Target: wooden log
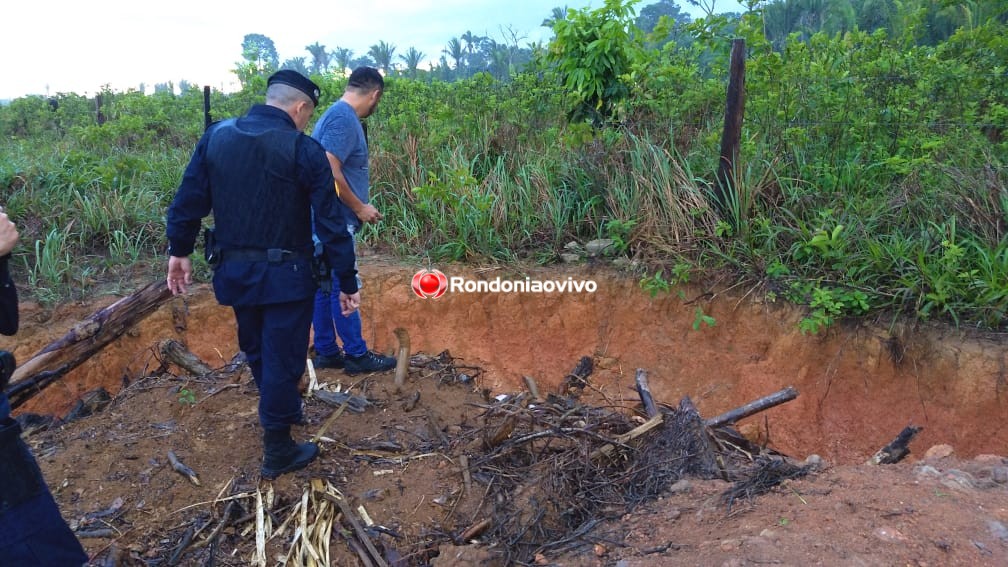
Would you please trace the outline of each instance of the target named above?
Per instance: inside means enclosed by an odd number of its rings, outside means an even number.
[[[636,371],[635,381],[637,390],[648,418],[652,418],[660,413],[655,403],[648,384],[646,370],[639,368]]]
[[[116,339],[171,297],[165,279],[151,284],[99,311],[77,324],[61,338],[45,347],[14,371],[7,392],[12,408],[18,407],[68,371],[74,368]]]
[[[924,428],[910,425],[903,429],[895,439],[884,447],[877,451],[875,454],[866,464],[876,465],[885,464],[895,464],[901,460],[910,453],[908,445],[911,440]]]
[[[163,361],[172,363],[186,371],[190,376],[197,377],[202,377],[210,374],[214,371],[210,366],[178,341],[173,339],[167,339],[160,342],[158,349],[161,355]]]
[[[732,423],[744,418],[781,404],[794,399],[798,396],[797,391],[792,387],[788,387],[784,389],[712,418],[706,419],[703,423],[708,427],[716,427]]]

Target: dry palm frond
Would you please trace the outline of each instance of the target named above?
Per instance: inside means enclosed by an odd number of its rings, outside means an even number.
[[[251,562],[253,566],[262,567],[266,567],[265,542],[266,542],[264,517],[266,516],[263,504],[262,492],[259,490],[256,491],[256,551]]]
[[[330,544],[334,527],[338,525],[338,516],[340,512],[334,504],[332,499],[343,498],[342,494],[329,482],[322,479],[313,479],[305,490],[299,503],[284,522],[281,529],[291,523],[296,523],[295,534],[287,555],[287,564],[304,565],[308,567],[323,567],[331,564]]]

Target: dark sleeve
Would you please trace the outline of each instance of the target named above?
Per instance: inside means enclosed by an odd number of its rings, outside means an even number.
[[[10,274],[8,264],[10,253],[0,258],[0,334],[9,336],[13,335],[17,332],[19,325],[18,300],[17,291]]]
[[[211,207],[211,196],[205,160],[207,143],[211,128],[198,143],[187,167],[175,196],[167,211],[166,224],[166,233],[169,244],[169,254],[173,256],[186,257],[192,253],[201,227],[201,219],[209,214]]]
[[[347,229],[342,203],[338,198],[335,191],[335,183],[329,163],[324,151],[317,141],[304,135],[301,146],[302,150],[302,163],[306,165],[300,168],[301,180],[310,190],[310,198],[313,208],[315,231],[323,246],[326,259],[339,280],[340,290],[348,294],[355,293],[358,289],[357,284],[353,241]]]

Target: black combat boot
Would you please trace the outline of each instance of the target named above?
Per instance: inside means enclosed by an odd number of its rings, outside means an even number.
[[[317,444],[309,442],[299,444],[295,443],[290,434],[290,425],[280,428],[269,428],[264,431],[264,458],[261,470],[261,475],[264,479],[272,480],[282,474],[302,469],[312,462],[318,456],[319,448]]]

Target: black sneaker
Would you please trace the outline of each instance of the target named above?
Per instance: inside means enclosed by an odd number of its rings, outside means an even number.
[[[341,351],[334,355],[316,355],[312,360],[314,368],[318,369],[331,368],[339,369],[344,368],[345,360],[344,353]]]
[[[344,370],[346,374],[350,375],[362,373],[387,371],[393,369],[396,365],[396,359],[392,357],[377,354],[370,350],[359,356],[345,356],[345,365]]]

